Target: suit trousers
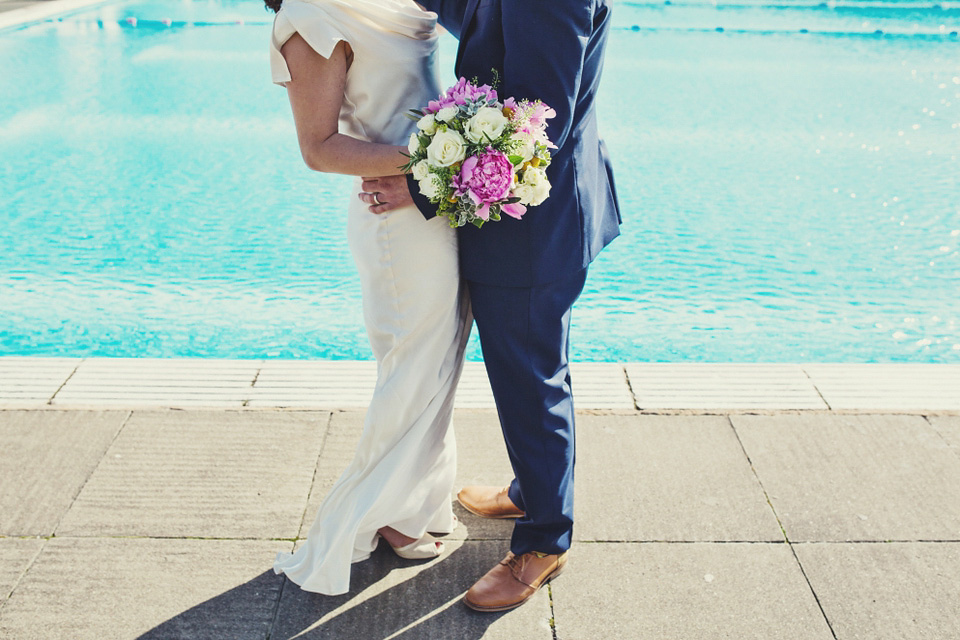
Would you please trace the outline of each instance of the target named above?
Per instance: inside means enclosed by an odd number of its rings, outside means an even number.
[[[557,281],[534,287],[513,287],[467,282],[485,364],[495,399],[508,454],[515,474],[509,493],[511,500],[527,514],[516,521],[510,549],[517,555],[529,552],[561,553],[571,546],[573,521],[573,487],[575,454],[574,411],[569,364],[569,335],[572,307],[584,288],[587,271],[583,270]]]

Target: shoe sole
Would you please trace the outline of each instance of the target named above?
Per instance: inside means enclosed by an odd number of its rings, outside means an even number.
[[[469,512],[480,517],[491,519],[514,519],[524,517],[526,513],[522,513],[517,515],[487,515],[476,510],[462,501],[458,497],[457,500],[460,505]]]
[[[521,601],[507,605],[496,606],[488,607],[471,603],[464,595],[463,602],[467,607],[479,612],[499,612],[511,610],[519,607],[530,599],[544,586],[560,575],[566,567],[566,562],[547,576],[538,588],[532,593]]]

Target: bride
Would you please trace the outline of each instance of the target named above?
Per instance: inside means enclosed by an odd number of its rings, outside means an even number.
[[[451,424],[455,389],[460,375],[470,323],[469,306],[459,278],[456,234],[441,217],[426,220],[412,204],[383,215],[372,213],[364,203],[353,197],[347,212],[347,239],[361,279],[365,325],[378,367],[377,382],[354,459],[324,500],[305,541],[294,554],[280,554],[273,568],[306,590],[335,596],[349,591],[350,563],[368,558],[382,537],[403,558],[431,558],[442,553],[442,544],[426,532],[449,533],[456,524],[451,505],[456,463],[454,436]],[[394,175],[405,162],[406,141],[416,126],[402,114],[425,104],[440,93],[433,71],[437,45],[436,14],[421,10],[412,0],[281,0],[265,0],[276,13],[270,50],[273,81],[287,87],[303,161],[314,170],[370,177]]]

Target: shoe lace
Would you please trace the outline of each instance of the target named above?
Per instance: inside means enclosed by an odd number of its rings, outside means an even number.
[[[527,563],[530,558],[531,554],[516,555],[511,552],[501,563],[509,568],[514,578],[519,582],[529,587],[536,588],[522,578]]]

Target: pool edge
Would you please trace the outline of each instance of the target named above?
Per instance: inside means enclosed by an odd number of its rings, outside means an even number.
[[[571,365],[577,411],[605,411],[653,413],[693,412],[697,413],[854,412],[960,414],[960,365],[943,364],[753,363],[651,363],[575,362]],[[375,361],[334,360],[73,358],[0,356],[0,409],[254,409],[341,410],[365,408],[376,383]],[[483,362],[467,362],[458,389],[456,409],[495,409]]]
[[[115,0],[50,0],[45,2],[37,2],[31,6],[23,7],[0,14],[0,32],[27,27],[44,21],[55,16],[67,15],[99,5],[110,3]]]

